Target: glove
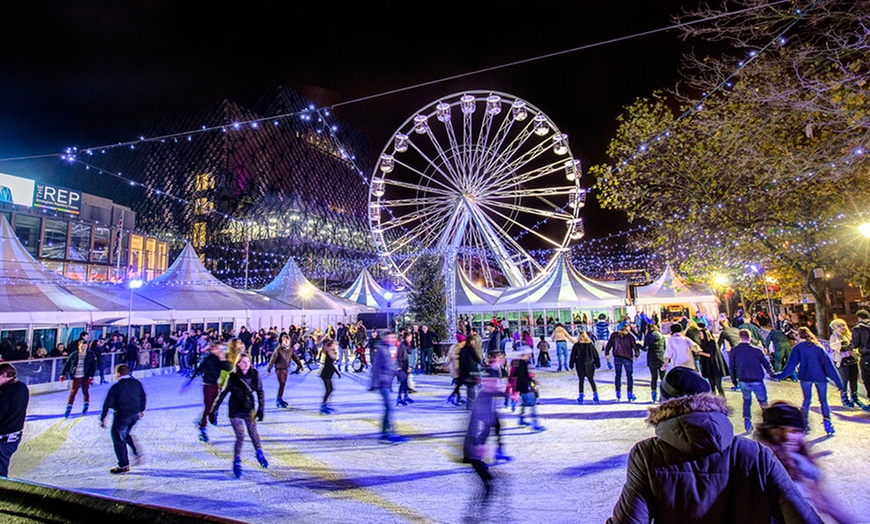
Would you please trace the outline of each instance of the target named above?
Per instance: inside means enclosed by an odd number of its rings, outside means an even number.
[[[261,410],[257,412],[256,417],[256,418],[258,422],[262,422],[264,418],[264,412]]]
[[[62,382],[66,380],[66,377],[62,375],[59,378],[60,381]]]
[[[208,420],[212,425],[217,426],[218,424],[218,414],[215,412],[211,412],[208,416]]]
[[[106,428],[105,420],[103,419],[101,419],[100,422],[100,427],[104,429]]]

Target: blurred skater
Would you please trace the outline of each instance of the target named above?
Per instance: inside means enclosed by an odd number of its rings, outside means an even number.
[[[130,433],[134,425],[143,417],[146,406],[146,394],[140,382],[131,376],[131,370],[127,364],[119,364],[115,369],[117,382],[111,386],[105,398],[100,418],[100,426],[105,429],[105,419],[110,409],[114,410],[114,414],[111,433],[115,454],[119,465],[109,471],[113,474],[122,474],[130,471],[130,465],[127,447],[134,453],[136,465],[140,464],[143,459],[143,453],[136,445]]]
[[[539,424],[536,413],[537,395],[536,382],[533,375],[529,372],[528,363],[530,356],[530,350],[520,350],[517,367],[516,379],[516,384],[517,390],[522,400],[522,404],[519,417],[519,423],[522,427],[530,424],[525,420],[526,408],[528,408],[532,419],[531,425],[533,431],[543,431],[547,429]]]
[[[373,369],[370,389],[380,394],[384,405],[380,440],[384,442],[401,442],[406,440],[393,432],[392,419],[392,408],[390,394],[391,386],[396,374],[396,368],[391,352],[396,346],[397,338],[395,332],[389,331],[380,341],[376,352],[372,359]]]
[[[211,413],[214,402],[220,391],[219,381],[225,371],[228,374],[232,367],[223,350],[223,343],[213,342],[209,346],[209,353],[199,361],[197,368],[191,375],[189,380],[184,387],[189,386],[196,376],[202,375],[203,402],[204,408],[198,424],[200,433],[199,440],[206,443],[209,441],[206,429],[210,412]],[[216,424],[216,419],[212,422]]]
[[[599,354],[585,331],[581,331],[576,342],[573,346],[568,365],[570,369],[574,369],[575,365],[578,378],[578,384],[579,394],[577,400],[578,404],[583,404],[584,400],[584,381],[588,380],[593,393],[593,400],[597,405],[599,402],[599,398],[594,378],[595,370],[601,367]]]
[[[335,347],[335,341],[328,339],[323,342],[322,351],[320,377],[324,384],[324,388],[325,392],[320,410],[320,414],[329,414],[334,411],[329,405],[329,399],[333,390],[332,379],[332,375],[337,375],[341,379],[341,375],[335,365],[337,354]]]
[[[0,363],[0,477],[7,477],[10,460],[20,444],[26,417],[26,413],[30,397],[29,390],[25,384],[17,379],[17,371],[11,363]]]

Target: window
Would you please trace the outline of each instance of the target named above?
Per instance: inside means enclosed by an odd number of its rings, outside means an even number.
[[[70,251],[70,259],[78,261],[88,261],[89,257],[91,230],[91,226],[80,223],[71,223]]]
[[[59,259],[63,259],[67,258],[67,239],[69,223],[61,220],[45,219],[44,242],[42,256],[48,258]]]
[[[107,263],[109,259],[110,232],[109,228],[103,227],[94,227],[94,245],[91,254],[91,261]]]
[[[108,266],[90,265],[89,268],[89,273],[88,280],[94,282],[105,282],[109,281],[110,277],[110,269]],[[111,270],[114,272],[114,269]]]
[[[206,191],[214,188],[214,178],[211,173],[204,173],[195,175],[195,184],[194,191]]]
[[[132,234],[129,236],[130,242],[130,262],[129,266],[130,272],[138,275],[142,274],[144,263],[144,236]]]
[[[29,253],[34,256],[38,256],[41,222],[41,217],[36,217],[18,214],[15,218],[15,231],[16,235]]]
[[[194,224],[192,239],[192,243],[195,248],[198,248],[204,246],[206,242],[206,222],[198,222]]]
[[[166,242],[159,242],[157,248],[157,257],[156,274],[158,275],[164,272],[167,268],[167,259],[168,261],[167,251],[168,247]]]
[[[147,238],[145,244],[145,265],[146,269],[149,273],[148,278],[149,280],[155,276],[156,276],[153,271],[155,267],[156,263],[156,238]]]
[[[210,213],[214,210],[214,203],[208,199],[203,197],[195,199],[194,204],[194,213],[197,215],[202,215]]]

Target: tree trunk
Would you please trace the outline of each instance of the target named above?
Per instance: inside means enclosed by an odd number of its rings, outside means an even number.
[[[816,323],[816,327],[819,338],[825,339],[828,335],[828,308],[827,303],[826,288],[828,284],[825,279],[816,279],[811,269],[807,278],[807,287],[813,296],[815,301]]]

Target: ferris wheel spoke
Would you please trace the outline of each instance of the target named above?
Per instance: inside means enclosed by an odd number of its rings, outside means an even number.
[[[407,206],[438,205],[449,203],[456,199],[455,197],[446,196],[442,197],[427,197],[416,199],[406,199],[384,200],[380,201],[381,206],[387,208],[394,208]]]
[[[487,202],[494,199],[517,198],[525,198],[523,197],[533,198],[538,196],[567,195],[577,191],[577,186],[571,186],[535,188],[510,190],[506,189],[497,189],[487,194]],[[513,187],[507,185],[504,187]]]
[[[462,174],[461,176],[462,169],[461,166],[455,166],[447,156],[442,146],[430,128],[426,134],[429,138],[439,157],[442,160],[443,164],[452,177],[452,181],[457,187],[461,187]]]
[[[456,178],[449,173],[445,171],[439,166],[411,140],[409,144],[435,172],[439,173],[445,180],[452,183],[453,187],[448,186],[445,182],[440,181],[421,171],[397,159],[395,161],[397,165],[401,165],[425,178],[437,183],[449,191],[458,191],[460,187],[456,182]]]
[[[536,236],[557,248],[561,248],[562,245],[543,235],[537,231],[523,224],[485,204],[480,204],[482,208],[484,208],[511,223]],[[515,244],[515,241],[505,233],[504,236],[511,239]]]
[[[492,173],[491,183],[495,184],[510,177],[516,177],[516,173],[521,171],[523,167],[528,165],[547,151],[550,147],[539,144],[521,155],[511,162],[505,164]],[[556,170],[565,163],[562,161],[555,161],[547,165],[534,169],[530,173],[538,174],[538,176],[544,176]]]
[[[563,161],[558,161],[550,164],[538,167],[525,172],[505,171],[491,181],[489,187],[501,187],[504,185],[511,187],[521,184],[524,184],[542,177],[552,174],[561,170],[564,163]]]
[[[505,275],[513,286],[517,287],[524,284],[525,280],[519,269],[516,258],[509,253],[505,246],[505,244],[515,246],[523,256],[528,256],[524,249],[497,224],[493,222],[491,218],[484,213],[479,206],[469,206],[470,213],[475,219],[483,237]]]
[[[388,231],[397,227],[402,227],[407,224],[420,220],[422,220],[430,216],[439,214],[442,212],[440,208],[423,208],[425,209],[416,210],[409,213],[398,218],[391,219],[386,221],[380,222],[380,229],[383,231]]]
[[[449,120],[444,123],[445,129],[450,150],[454,152],[460,151],[460,149],[457,137],[451,121]],[[466,167],[461,155],[455,155],[454,157],[457,164],[457,168],[461,171],[465,171]]]
[[[573,216],[562,212],[556,212],[554,207],[552,211],[528,207],[515,204],[500,202],[487,202],[487,205],[519,212],[531,215],[562,220],[567,221],[573,219]]]
[[[486,159],[485,151],[486,151],[485,147],[488,142],[493,120],[493,115],[486,110],[484,117],[473,154],[472,162],[468,167],[466,174],[469,178],[471,174],[479,172],[479,168]],[[465,181],[469,182],[470,178]]]
[[[440,181],[432,178],[416,169],[396,160],[396,164],[403,166],[422,177],[430,180],[436,183],[445,189],[440,189],[422,185],[405,182],[393,179],[385,179],[385,184],[412,189],[426,193],[432,193],[447,196],[455,196],[458,190],[447,186]]]
[[[530,120],[523,129],[510,141],[501,154],[494,156],[492,160],[488,163],[483,171],[489,173],[497,163],[501,163],[505,164],[510,162],[511,158],[519,151],[520,151],[529,139],[535,136],[532,130],[532,123]]]
[[[509,112],[505,112],[505,116],[492,140],[490,149],[491,153],[485,157],[478,168],[474,173],[473,180],[479,183],[484,175],[488,172],[495,160],[499,157],[498,153],[502,148],[510,130],[513,125],[514,119]]]

